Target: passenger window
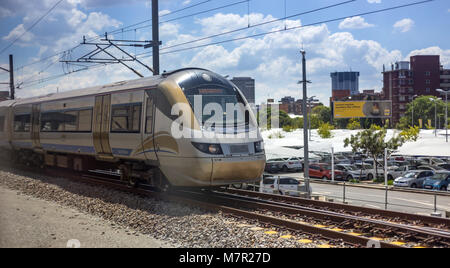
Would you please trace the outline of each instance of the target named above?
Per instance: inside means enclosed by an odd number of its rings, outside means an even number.
[[[4,128],[5,118],[4,116],[0,116],[0,132],[4,132]]]
[[[92,109],[85,109],[87,110],[71,111],[67,111],[47,112],[41,114],[41,132],[92,132]]]
[[[148,96],[146,107],[147,107],[146,116],[146,133],[150,134],[153,133],[153,98],[149,97]]]
[[[83,132],[91,132],[92,130],[92,110],[81,110],[83,111],[79,111],[79,118],[78,131]]]
[[[47,113],[42,113],[41,116],[41,131],[44,132],[60,132],[64,131],[65,114],[62,112],[49,112]]]
[[[112,111],[112,117],[111,132],[120,133],[139,133],[140,131],[141,104],[132,104],[128,105],[121,105],[113,106]]]
[[[78,111],[68,111],[70,112],[65,112],[64,117],[65,121],[64,119],[65,124],[64,127],[64,131],[73,132],[79,131],[78,130]]]
[[[30,114],[26,114],[24,115],[16,115],[14,118],[14,131],[17,132],[30,132],[31,122],[30,124],[31,119],[31,115]]]

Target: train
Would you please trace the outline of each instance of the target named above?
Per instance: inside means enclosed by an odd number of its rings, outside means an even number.
[[[157,187],[214,187],[249,183],[258,181],[263,175],[266,159],[263,142],[254,113],[244,96],[237,86],[222,76],[206,69],[196,68],[186,68],[169,72],[165,72],[161,75],[82,89],[51,94],[44,96],[0,102],[0,150],[7,155],[12,161],[41,168],[54,167],[81,172],[96,170],[117,171],[121,179],[133,185],[144,182]],[[197,111],[206,109],[213,103],[223,108],[223,112],[210,112],[209,116]],[[235,116],[233,121],[221,120],[230,115]],[[230,113],[226,108],[230,104],[236,108]],[[182,128],[182,133],[192,135],[179,135]],[[185,107],[178,110],[173,107]]]

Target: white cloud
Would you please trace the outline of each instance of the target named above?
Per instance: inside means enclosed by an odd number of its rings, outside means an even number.
[[[363,18],[359,16],[355,16],[357,17],[347,18],[339,24],[339,29],[361,29],[368,28],[376,26],[375,25],[367,23],[364,18]]]
[[[4,40],[5,40],[9,41],[14,40],[20,36],[21,36],[19,40],[23,42],[30,42],[34,37],[34,35],[32,33],[28,32],[25,33],[26,29],[25,29],[23,24],[20,24],[14,28],[8,35],[2,38]]]
[[[159,16],[162,16],[170,14],[172,12],[169,10],[162,10],[160,11],[159,12]]]
[[[422,49],[415,50],[410,52],[410,53],[403,59],[409,61],[411,56],[420,55],[440,55],[440,59],[442,66],[443,64],[446,68],[450,68],[450,49],[445,50],[440,48],[441,47],[434,46]]]
[[[379,0],[367,0],[368,3],[373,4],[374,3],[379,4],[383,1]]]
[[[410,31],[414,25],[414,21],[412,19],[406,18],[399,21],[398,21],[393,25],[394,29],[404,33]]]

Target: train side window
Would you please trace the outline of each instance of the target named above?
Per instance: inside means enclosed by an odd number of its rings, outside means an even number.
[[[64,113],[64,131],[73,132],[79,131],[78,130],[78,115],[79,111],[69,111]]]
[[[148,96],[146,107],[147,107],[146,116],[146,133],[150,134],[153,133],[153,98],[149,97]]]
[[[117,105],[112,107],[112,117],[111,132],[116,133],[140,133],[140,127],[142,104],[137,104]]]
[[[42,113],[41,116],[41,132],[62,132],[66,129],[64,129],[65,116],[64,112],[48,112],[46,113]]]
[[[4,132],[4,128],[5,118],[4,116],[0,116],[0,132]]]
[[[25,114],[23,115],[15,115],[14,120],[14,131],[17,132],[30,132],[31,122],[31,115],[29,114]]]
[[[79,118],[78,131],[83,132],[91,132],[92,130],[92,110],[83,110],[79,111]]]

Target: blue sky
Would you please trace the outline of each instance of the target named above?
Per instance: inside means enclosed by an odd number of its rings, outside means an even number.
[[[259,103],[269,98],[279,99],[287,94],[300,99],[300,87],[296,83],[301,77],[300,55],[299,51],[302,45],[307,52],[308,63],[308,79],[314,83],[309,86],[309,95],[316,95],[326,105],[331,94],[330,72],[351,70],[361,72],[360,88],[382,90],[381,73],[384,64],[407,59],[410,55],[423,54],[439,54],[443,65],[450,69],[450,0],[436,0],[425,4],[375,14],[301,28],[284,32],[161,55],[161,70],[168,70],[191,66],[207,68],[224,75],[235,76],[250,76],[256,79],[256,96]],[[81,42],[83,35],[90,37],[119,29],[151,18],[151,6],[149,0],[65,0],[31,30],[0,55],[0,66],[7,68],[8,54],[15,54],[16,84],[24,83],[17,92],[18,97],[26,97],[137,78],[134,73],[118,65],[103,66],[46,81],[47,77],[53,77],[78,68],[74,66],[65,66],[58,62],[62,54],[34,64],[29,64],[57,53],[74,47]],[[161,24],[160,29],[163,44],[162,48],[211,35],[281,18],[306,11],[340,3],[346,0],[317,0],[313,1],[283,0],[251,0],[214,11]],[[280,29],[294,27],[415,2],[419,0],[357,0],[347,4],[278,22],[265,25],[176,48],[182,48],[227,40]],[[2,0],[0,4],[0,51],[9,45],[55,4],[58,0]],[[160,0],[161,22],[241,1],[237,0]],[[135,30],[131,26],[132,31],[111,35],[117,39],[130,39],[151,40],[151,27]],[[73,59],[89,51],[89,47],[79,47],[69,53]],[[151,57],[143,54],[141,60],[151,66]],[[132,48],[127,51],[138,54],[150,52]],[[132,65],[146,76],[151,74],[137,65]],[[8,74],[0,72],[0,82],[8,80]],[[196,4],[201,4],[178,13],[173,11]],[[117,51],[112,51],[116,56],[123,56]],[[174,49],[162,49],[166,52]],[[7,89],[0,85],[0,90]],[[149,25],[145,23],[137,26]]]

